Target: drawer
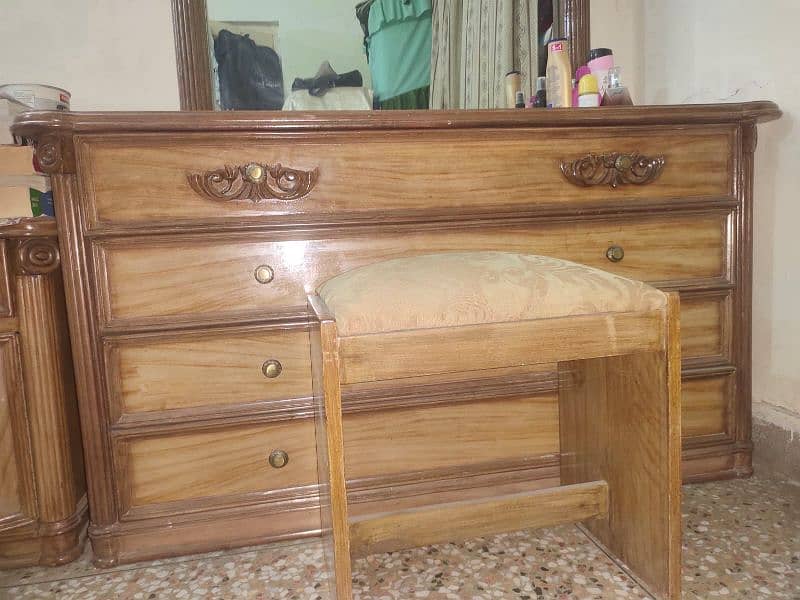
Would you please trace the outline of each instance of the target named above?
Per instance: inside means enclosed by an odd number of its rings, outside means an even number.
[[[144,412],[239,404],[312,396],[309,337],[306,329],[261,328],[241,330],[237,329],[166,335],[124,336],[107,339],[104,344],[113,417]]]
[[[730,404],[734,396],[734,375],[721,375],[713,377],[684,379],[682,383],[682,438],[715,435],[724,435],[729,433],[730,411]]]
[[[558,404],[553,394],[523,398],[462,402],[450,405],[407,408],[345,414],[343,424],[345,444],[345,467],[348,480],[459,467],[464,470],[478,465],[512,463],[516,465],[529,458],[559,452]]]
[[[719,213],[624,220],[583,220],[564,223],[515,225],[489,225],[438,230],[430,227],[407,227],[373,232],[367,237],[352,229],[339,228],[335,234],[320,233],[300,239],[253,233],[246,236],[189,236],[148,238],[146,243],[125,238],[96,241],[94,246],[101,304],[100,313],[104,326],[127,326],[211,319],[224,321],[238,317],[306,310],[306,294],[337,273],[372,262],[407,255],[447,251],[492,250],[542,254],[571,260],[651,282],[718,281],[725,280],[729,214]],[[624,259],[612,263],[606,256],[608,247],[623,247]],[[256,277],[260,265],[269,276],[259,282]]]
[[[681,306],[680,322],[682,358],[704,358],[729,359],[731,355],[731,301],[730,292],[723,292],[692,294],[681,294],[680,302]]]
[[[151,505],[202,500],[206,506],[223,500],[234,502],[257,493],[263,500],[265,493],[317,483],[315,432],[313,420],[307,419],[253,426],[234,427],[219,430],[122,439],[115,442],[121,506],[125,512]],[[290,458],[281,469],[270,466],[269,457],[274,450],[283,450]]]
[[[346,413],[344,419],[346,470],[348,479],[393,477],[401,474],[495,464],[519,464],[530,458],[558,452],[558,409],[554,394],[524,398],[492,400],[447,405]],[[312,418],[263,425],[120,439],[116,443],[118,468],[124,481],[122,503],[126,511],[152,505],[197,501],[209,505],[222,500],[243,501],[249,496],[317,483],[315,430]],[[276,469],[269,464],[268,456],[276,449],[284,450],[290,459],[286,466]]]
[[[98,229],[269,219],[269,223],[298,220],[298,214],[313,220],[358,218],[373,213],[385,220],[395,213],[425,211],[510,212],[540,204],[590,205],[600,202],[636,202],[645,199],[731,197],[733,128],[710,126],[704,129],[648,128],[593,128],[590,132],[574,130],[488,130],[465,132],[440,131],[340,133],[314,137],[262,133],[248,136],[247,141],[237,134],[151,135],[107,139],[97,136],[82,136],[77,145],[78,160],[82,167],[82,189],[88,203],[88,227]],[[562,161],[574,161],[590,153],[636,152],[649,156],[663,156],[666,162],[660,177],[645,185],[622,185],[614,190],[607,184],[581,188],[567,181],[561,170]],[[282,185],[293,190],[293,197],[278,199],[269,191],[278,188],[269,178],[260,185],[265,199],[252,201],[253,193],[230,193],[220,198],[192,188],[189,175],[196,174],[203,183],[208,175],[230,166],[235,173],[249,164],[280,165],[295,170],[295,181],[283,178]],[[241,188],[242,179],[233,183],[234,192]]]

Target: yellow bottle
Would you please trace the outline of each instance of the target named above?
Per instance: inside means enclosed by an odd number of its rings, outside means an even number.
[[[549,108],[571,107],[572,101],[572,88],[571,84],[572,70],[569,54],[569,42],[565,39],[555,39],[548,44],[548,56],[546,73],[547,81],[547,100]]]
[[[601,99],[599,91],[598,79],[592,74],[588,74],[581,77],[578,86],[578,107],[599,107]]]

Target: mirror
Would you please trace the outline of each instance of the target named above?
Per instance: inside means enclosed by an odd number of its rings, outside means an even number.
[[[535,93],[536,77],[544,74],[547,41],[554,37],[568,37],[572,56],[585,56],[588,50],[588,0],[361,0],[330,0],[326,2],[307,0],[172,0],[182,110],[269,110],[502,108],[508,106],[506,74],[518,70],[518,87],[526,99]]]

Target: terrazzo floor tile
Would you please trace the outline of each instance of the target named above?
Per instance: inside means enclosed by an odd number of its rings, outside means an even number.
[[[375,556],[356,561],[354,572],[354,597],[359,600],[401,600],[424,598],[431,600],[550,599],[625,599],[647,598],[645,593],[572,525],[541,530],[514,533]],[[759,476],[750,479],[684,486],[684,598],[689,600],[723,598],[800,600],[800,486]],[[116,600],[161,600],[207,598],[226,600],[327,600],[321,543],[311,540],[214,553],[118,567],[111,570],[94,570],[87,555],[74,564],[52,569],[20,569],[0,574],[1,599]]]
[[[683,588],[701,598],[767,598],[800,600],[800,486],[788,482],[756,476],[749,479],[684,486],[683,532]]]

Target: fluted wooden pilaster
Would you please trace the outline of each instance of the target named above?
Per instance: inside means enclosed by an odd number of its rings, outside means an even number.
[[[16,306],[18,307],[24,389],[28,408],[35,476],[37,484],[37,497],[40,519],[47,522],[60,521],[69,517],[80,499],[75,484],[76,469],[82,469],[82,464],[75,465],[72,448],[78,442],[75,415],[75,400],[72,383],[70,352],[65,343],[67,339],[63,310],[57,309],[64,304],[58,271],[39,275],[19,274],[16,278]]]

